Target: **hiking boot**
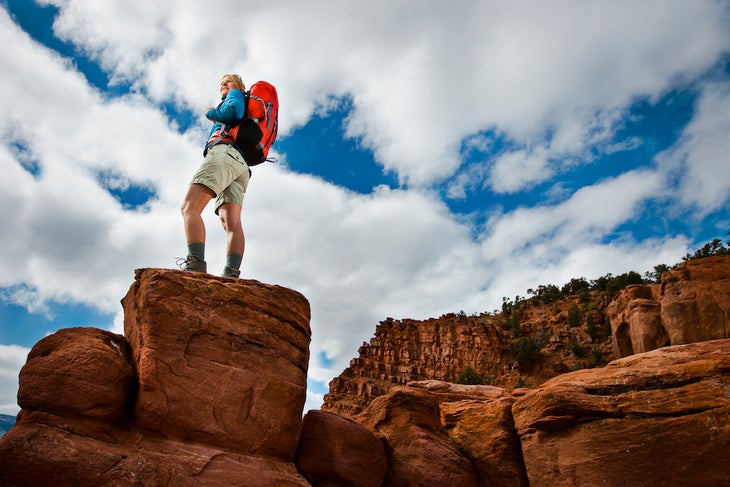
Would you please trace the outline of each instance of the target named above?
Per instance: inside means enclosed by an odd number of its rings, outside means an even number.
[[[240,270],[232,267],[228,265],[226,265],[223,272],[222,277],[226,277],[237,278],[240,276]]]
[[[185,259],[178,259],[178,265],[180,266],[181,270],[197,272],[207,272],[207,265],[205,261],[200,259],[190,253]]]

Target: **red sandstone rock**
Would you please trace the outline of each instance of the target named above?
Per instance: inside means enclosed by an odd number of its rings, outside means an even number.
[[[0,457],[2,464],[0,471],[0,485],[16,487],[97,487],[101,486],[136,487],[170,486],[181,487],[230,487],[234,486],[281,487],[306,487],[311,486],[296,470],[293,464],[270,458],[247,456],[195,444],[144,436],[137,434],[127,434],[124,441],[117,443],[72,433],[61,428],[35,423],[26,423],[12,428],[0,441]]]
[[[601,369],[584,370],[556,377],[534,390],[452,384],[427,378],[453,379],[468,364],[498,383],[514,382],[518,373],[511,358],[512,338],[493,317],[461,317],[452,315],[437,320],[386,322],[339,381],[339,405],[354,414],[370,403],[358,419],[372,431],[367,433],[348,420],[320,411],[307,416],[317,424],[303,428],[298,460],[315,485],[378,485],[382,462],[366,474],[355,474],[380,457],[350,454],[374,446],[374,434],[386,443],[387,470],[382,486],[505,485],[594,486],[719,486],[730,485],[730,339],[664,348],[618,360]],[[309,340],[309,307],[304,298],[293,291],[254,282],[221,279],[208,275],[150,269],[137,272],[137,280],[125,299],[125,331],[133,353],[119,336],[96,330],[66,330],[41,341],[32,351],[21,375],[20,403],[23,408],[14,427],[0,439],[0,486],[191,486],[309,487],[291,462],[301,426]],[[730,257],[703,259],[665,275],[662,285],[627,288],[615,316],[623,313],[630,350],[662,344],[661,328],[672,340],[703,339],[727,332],[727,273]],[[580,364],[564,353],[569,338],[586,338],[584,330],[565,327],[567,302],[548,310],[537,307],[525,309],[519,325],[527,336],[546,330],[551,336],[534,368],[518,372],[535,382]],[[606,303],[593,303],[592,319],[599,324]],[[140,370],[139,394],[134,370]]]
[[[413,388],[399,387],[389,393],[374,400],[359,419],[367,427],[383,436],[387,442],[386,453],[388,460],[388,468],[383,487],[447,486],[474,487],[478,485],[471,463],[462,455],[450,440],[440,422],[439,404],[431,393]]]
[[[660,284],[629,286],[620,293],[608,307],[607,312],[611,322],[614,352],[617,357],[624,357],[669,345],[676,345],[716,339],[730,338],[730,256],[716,256],[690,260],[678,267],[664,273]]]
[[[199,487],[306,487],[311,485],[297,472],[292,460],[298,443],[305,394],[309,336],[309,306],[305,298],[291,290],[250,281],[223,279],[208,275],[157,269],[140,270],[124,301],[126,342],[123,337],[94,329],[65,329],[39,342],[32,350],[21,377],[19,396],[22,409],[13,428],[0,439],[0,485],[17,487],[154,486]]]
[[[479,486],[524,487],[528,485],[519,440],[516,434],[511,413],[512,404],[521,394],[508,391],[502,388],[485,385],[461,385],[432,380],[411,382],[407,386],[430,391],[440,406],[441,421],[454,445],[472,463]]]
[[[32,349],[20,373],[19,382],[18,402],[22,409],[45,411],[61,416],[86,418],[111,421],[119,419],[125,411],[128,396],[134,382],[134,374],[130,359],[129,346],[123,336],[92,328],[70,328],[61,330],[40,340]]]
[[[530,485],[571,486],[613,485],[618,486],[711,486],[730,485],[730,340],[718,340],[688,345],[670,347],[614,361],[604,368],[578,371],[555,378],[516,401],[513,407],[514,419],[521,442]]]
[[[608,307],[608,311],[612,324],[613,345],[615,354],[620,357],[653,350],[670,344],[668,336],[661,319],[661,303],[654,294],[658,292],[658,285],[632,285],[623,290]]]
[[[494,400],[467,400],[441,403],[441,413],[449,437],[462,454],[472,463],[480,486],[528,487],[519,439],[516,434],[510,410],[515,399],[508,398]]]
[[[346,370],[330,382],[322,408],[354,419],[374,399],[387,393],[393,388],[413,381],[436,380],[456,382],[461,372],[470,366],[483,378],[485,383],[509,389],[519,382],[534,387],[555,376],[577,369],[596,366],[595,357],[607,362],[614,358],[652,350],[663,346],[730,337],[730,255],[691,260],[664,274],[662,284],[629,286],[611,302],[599,291],[584,297],[570,296],[546,305],[531,303],[518,309],[520,338],[547,339],[532,366],[518,367],[513,349],[517,337],[510,334],[512,316],[503,313],[474,316],[445,315],[437,319],[417,320],[389,318],[377,325],[373,339],[362,345]],[[600,329],[609,317],[612,330],[611,337],[599,331],[597,342],[586,333],[588,317]],[[573,305],[584,311],[585,321],[575,328],[567,325],[568,312]]]
[[[387,466],[383,443],[371,432],[355,421],[335,414],[311,409],[304,417],[302,431],[296,458],[296,466],[314,487],[381,487]]]
[[[472,385],[458,384],[434,380],[428,380],[426,381],[413,381],[408,383],[407,386],[413,388],[426,390],[433,393],[440,403],[452,401],[465,400],[494,400],[506,398],[511,399],[513,394],[504,388],[487,385]]]
[[[588,366],[587,354],[579,358],[570,353],[570,344],[576,342],[589,351],[594,345],[610,359],[611,341],[607,336],[594,344],[583,327],[569,328],[566,319],[570,306],[579,302],[575,295],[548,306],[527,306],[520,310],[520,338],[548,339],[533,366],[522,368],[518,366],[513,348],[517,338],[505,326],[506,315],[461,316],[453,314],[421,321],[406,319],[400,321],[389,318],[376,327],[375,336],[358,349],[359,356],[351,360],[349,368],[329,383],[329,393],[325,395],[322,409],[353,418],[363,411],[372,400],[389,392],[392,388],[405,385],[411,382],[431,380],[454,382],[467,367],[473,368],[486,383],[504,388],[512,388],[522,379],[533,387],[556,375]],[[591,315],[595,323],[605,323],[604,300],[596,294],[593,298]]]
[[[671,344],[683,344],[715,339],[730,338],[730,259],[727,255],[686,261],[681,267],[668,271],[662,275],[661,290],[661,318],[669,336]]]
[[[135,412],[139,427],[170,437],[190,440],[242,453],[271,456],[292,462],[296,449],[305,398],[310,336],[308,303],[304,297],[294,291],[253,281],[218,279],[208,275],[158,269],[138,270],[136,281],[122,301],[125,311],[125,334],[131,346],[139,377],[139,390]]]
[[[426,380],[455,381],[467,365],[479,368],[479,373],[487,377],[498,375],[510,368],[511,356],[511,339],[507,332],[479,318],[470,318],[448,315],[441,318],[422,321],[410,320],[397,321],[390,318],[376,326],[375,337],[359,348],[359,357],[352,360],[349,369],[330,382],[330,391],[325,397],[322,409],[354,418],[375,398],[386,394],[394,387],[403,386],[412,381]]]

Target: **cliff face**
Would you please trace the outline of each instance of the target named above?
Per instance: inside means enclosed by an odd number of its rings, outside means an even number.
[[[576,297],[570,297],[547,306],[526,306],[508,316],[501,314],[476,316],[448,315],[423,321],[386,319],[376,327],[375,336],[359,348],[359,356],[353,359],[345,371],[331,381],[329,393],[325,397],[322,409],[354,418],[365,409],[372,400],[387,393],[393,388],[414,381],[435,380],[455,382],[467,368],[471,368],[481,379],[481,383],[510,389],[521,383],[534,387],[557,375],[588,366],[589,360],[588,352],[594,348],[601,364],[613,359],[610,337],[602,330],[594,341],[586,330],[585,322],[597,323],[600,331],[605,321],[605,299],[594,296],[590,302],[582,302]],[[516,349],[520,341],[538,345],[542,348],[528,361],[522,360]],[[570,326],[568,317],[571,307],[585,309],[579,326]]]
[[[346,370],[330,382],[330,389],[324,400],[323,409],[356,418],[373,399],[411,381],[436,380],[455,382],[468,366],[481,377],[483,383],[511,389],[521,383],[533,388],[551,378],[570,371],[604,364],[611,360],[665,346],[730,337],[730,256],[719,256],[689,261],[663,274],[660,284],[629,286],[611,300],[596,292],[581,297],[569,296],[547,305],[525,304],[516,310],[510,309],[503,313],[472,316],[449,315],[424,321],[388,319],[380,323],[369,343],[364,343]],[[521,361],[517,347],[522,339],[542,346],[529,362]],[[596,330],[590,333],[589,324]]]
[[[423,321],[409,320],[398,321],[391,319],[381,322],[376,328],[375,337],[360,347],[359,357],[352,360],[348,369],[330,383],[330,393],[326,395],[323,410],[328,410],[352,417],[361,412],[374,398],[385,394],[392,388],[413,381],[430,379],[454,382],[468,363],[478,367],[481,374],[492,376],[502,376],[510,371],[514,365],[510,355],[510,334],[482,318],[450,316]]]

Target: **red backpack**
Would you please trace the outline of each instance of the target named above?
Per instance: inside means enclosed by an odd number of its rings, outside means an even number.
[[[278,96],[275,87],[266,81],[258,81],[251,86],[245,97],[246,101],[246,111],[244,117],[239,124],[228,130],[228,134],[234,138],[236,144],[241,150],[248,166],[254,166],[267,161],[275,162],[275,158],[268,158],[268,153],[277,136],[278,128]]]

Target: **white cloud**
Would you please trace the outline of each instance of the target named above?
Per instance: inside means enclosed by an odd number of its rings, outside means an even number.
[[[538,251],[538,255],[558,257],[569,253],[572,248],[588,243],[596,243],[622,223],[634,218],[638,206],[661,190],[661,179],[658,173],[646,171],[632,171],[615,178],[582,188],[564,202],[553,206],[538,206],[530,208],[520,208],[508,214],[495,216],[489,224],[490,231],[482,243],[484,256],[491,261],[510,260],[527,249],[542,249],[545,244],[549,249]],[[538,261],[533,264],[541,267]]]
[[[553,175],[553,171],[550,167],[547,151],[543,146],[528,150],[521,150],[509,152],[497,158],[490,172],[490,186],[496,193],[510,193],[523,190],[530,186],[546,181]]]
[[[94,53],[116,76],[133,79],[156,100],[176,99],[199,110],[210,104],[205,95],[221,73],[232,70],[276,81],[283,103],[282,134],[307,120],[315,105],[331,95],[352,94],[355,106],[347,133],[361,138],[386,168],[396,170],[403,181],[419,185],[447,176],[458,167],[458,143],[467,135],[496,125],[520,144],[552,132],[552,151],[569,155],[610,134],[617,115],[636,96],[657,97],[678,78],[689,78],[708,68],[728,46],[726,5],[721,2],[650,1],[646,2],[463,2],[457,7],[440,3],[384,0],[373,4],[331,1],[315,3],[281,2],[255,8],[242,8],[238,2],[218,2],[214,10],[227,15],[213,15],[210,7],[198,2],[106,2],[103,7],[91,0],[50,1],[62,8],[55,27],[59,35]],[[129,24],[134,25],[135,36],[129,37]]]
[[[490,303],[501,302],[501,296],[512,297],[540,284],[552,284],[561,285],[575,277],[595,278],[610,273],[616,274],[633,270],[643,273],[662,263],[673,264],[686,252],[687,241],[681,237],[668,238],[662,241],[650,240],[638,244],[631,238],[617,238],[611,243],[602,242],[605,236],[615,231],[620,225],[633,219],[640,207],[662,190],[662,178],[659,172],[638,170],[582,188],[563,203],[518,209],[507,214],[493,216],[488,225],[489,230],[482,243],[482,253],[489,272],[496,277],[490,284],[487,298]]]
[[[730,197],[730,150],[730,83],[711,83],[703,88],[697,107],[696,115],[686,128],[680,141],[672,150],[673,157],[681,159],[683,177],[679,188],[682,204],[696,206],[699,210],[700,215],[716,210],[725,205]]]
[[[25,363],[29,349],[16,345],[6,345],[0,344],[0,414],[16,415],[20,409],[17,403],[17,393],[18,375],[21,368]]]

